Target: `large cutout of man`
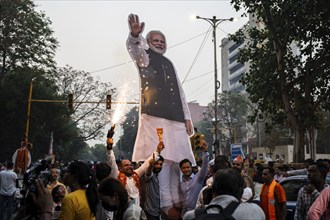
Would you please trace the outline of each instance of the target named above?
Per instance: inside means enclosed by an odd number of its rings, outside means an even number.
[[[130,31],[127,41],[127,48],[129,53],[136,64],[139,71],[141,91],[140,92],[140,112],[138,132],[133,153],[132,161],[144,161],[153,151],[153,146],[157,145],[159,141],[156,130],[158,128],[163,128],[163,142],[167,147],[163,150],[162,155],[165,159],[163,168],[159,175],[161,199],[161,207],[166,219],[176,219],[180,218],[180,213],[181,201],[179,191],[179,186],[180,172],[178,164],[181,160],[187,158],[195,164],[194,156],[191,148],[189,136],[193,134],[193,128],[190,114],[182,86],[178,78],[174,67],[170,60],[163,56],[167,48],[167,44],[165,36],[161,31],[150,31],[147,35],[145,40],[141,35],[144,28],[144,22],[140,23],[138,15],[130,14],[128,20]]]

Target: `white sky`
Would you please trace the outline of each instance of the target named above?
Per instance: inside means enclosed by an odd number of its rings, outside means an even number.
[[[124,1],[113,1],[109,0],[95,1],[40,0],[34,2],[38,5],[37,10],[42,10],[51,19],[55,37],[59,40],[60,46],[56,55],[56,60],[59,66],[69,65],[78,70],[90,72],[94,76],[100,77],[102,82],[111,82],[114,86],[118,87],[129,80],[138,82],[137,71],[126,50],[126,39],[128,35],[128,27],[127,18],[130,13],[138,14],[145,25],[144,35],[152,29],[160,30],[167,36],[168,47],[175,46],[168,49],[165,55],[172,61],[177,70],[178,76],[182,82],[191,67],[192,68],[183,86],[188,101],[196,100],[202,105],[207,105],[214,97],[214,57],[212,37],[212,33],[210,33],[202,50],[194,65],[193,62],[206,34],[210,26],[205,20],[192,20],[192,14],[210,18],[214,15],[218,18],[227,18],[234,17],[239,18],[239,22],[230,22],[226,21],[220,24],[217,29],[217,45],[220,45],[222,38],[243,26],[247,19],[240,17],[241,12],[237,13],[230,5],[230,1]],[[220,50],[218,47],[218,77],[220,81],[221,71]],[[138,84],[134,84],[133,88],[136,100],[138,97]]]
[[[165,54],[173,63],[182,82],[191,68],[183,87],[188,101],[196,101],[205,106],[214,99],[214,50],[211,31],[195,63],[194,60],[211,25],[203,20],[191,19],[197,15],[209,18],[213,16],[220,18],[227,18],[234,17],[240,19],[236,22],[225,21],[217,27],[217,45],[221,45],[221,39],[234,32],[247,22],[247,18],[240,18],[241,12],[236,12],[230,4],[230,0],[204,1],[128,1],[124,0],[120,1],[105,0],[101,1],[53,0],[35,0],[38,10],[42,10],[52,22],[52,27],[61,47],[57,50],[56,59],[59,68],[68,65],[76,69],[91,72],[92,76],[98,77],[103,82],[111,82],[113,86],[119,89],[126,83],[131,90],[127,93],[130,97],[123,101],[137,101],[139,89],[137,71],[126,49],[126,41],[128,34],[128,25],[127,18],[130,13],[138,14],[141,21],[145,22],[144,37],[149,30],[161,30],[167,37],[168,49]],[[220,81],[221,70],[220,49],[219,46],[217,50],[218,64],[218,78]]]

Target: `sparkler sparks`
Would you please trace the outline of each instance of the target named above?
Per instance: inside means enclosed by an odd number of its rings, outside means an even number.
[[[122,78],[120,83],[118,83],[119,87],[118,88],[118,92],[116,98],[117,101],[123,102],[132,101],[134,97],[135,99],[136,97],[137,91],[134,90],[134,88],[138,88],[137,84],[136,86],[136,81],[131,79],[129,75],[131,74],[125,74],[126,76]],[[124,120],[124,116],[131,107],[127,104],[115,104],[114,106],[114,110],[111,121],[113,125],[120,123]]]

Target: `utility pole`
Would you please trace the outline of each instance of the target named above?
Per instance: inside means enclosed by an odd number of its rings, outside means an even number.
[[[219,148],[218,131],[218,90],[220,87],[220,81],[218,81],[217,62],[217,54],[216,35],[216,29],[219,24],[225,21],[233,21],[234,19],[235,18],[222,19],[216,18],[216,16],[211,17],[213,18],[206,18],[198,16],[196,16],[196,19],[201,19],[207,21],[212,26],[213,30],[213,34],[214,54],[214,103],[214,115],[215,113],[214,119],[215,117],[214,126],[214,136],[213,151],[217,153],[214,154],[218,155],[220,150]]]

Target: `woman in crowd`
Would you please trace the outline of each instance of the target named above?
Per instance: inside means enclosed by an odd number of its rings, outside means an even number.
[[[62,205],[59,220],[94,220],[96,213],[96,207],[98,202],[97,191],[97,184],[96,179],[94,174],[87,164],[81,161],[75,161],[70,164],[68,168],[68,173],[64,177],[64,184],[70,188],[71,192],[62,199]]]
[[[126,190],[119,180],[115,179],[111,177],[108,177],[101,182],[98,188],[99,197],[102,203],[103,208],[114,213],[113,220],[135,220],[146,219],[145,214],[141,208],[141,207],[135,204],[134,200],[129,198]]]

